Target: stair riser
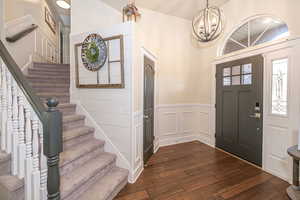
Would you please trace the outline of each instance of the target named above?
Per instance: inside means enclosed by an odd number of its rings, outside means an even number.
[[[113,192],[113,194],[112,192],[108,198],[107,196],[107,200],[113,200],[119,193],[128,183],[128,177],[123,180],[121,182]]]
[[[15,191],[9,191],[7,188],[3,187],[0,183],[0,199],[3,200],[24,200],[25,193],[24,191],[24,187],[22,187]]]
[[[68,66],[69,67],[57,65],[33,65],[33,69],[48,69],[46,70],[51,69],[67,70],[70,70],[70,67]]]
[[[56,78],[50,77],[52,78],[48,77],[29,77],[27,78],[30,82],[35,83],[58,83],[62,84],[69,83],[70,81],[70,79],[68,78]]]
[[[76,120],[68,122],[64,122],[63,125],[63,130],[65,131],[79,127],[84,125],[85,123],[85,119],[79,119],[81,120]]]
[[[44,67],[48,68],[55,67],[65,68],[69,68],[69,64],[61,64],[47,63],[41,63],[35,62],[34,64],[33,62],[33,67]]]
[[[76,145],[78,146],[80,144],[92,139],[94,139],[94,134],[90,133],[88,134],[86,134],[72,139],[64,142],[63,144],[64,150],[66,150]]]
[[[59,102],[60,103],[69,103],[70,102],[70,98],[68,97],[55,97]],[[47,102],[47,99],[51,97],[41,97],[39,98],[43,101],[41,102]]]
[[[90,152],[79,158],[75,160],[70,163],[67,164],[62,167],[60,167],[60,171],[61,175],[63,175],[83,165],[90,160],[94,158],[98,155],[104,152],[104,147],[102,146],[95,149],[94,149]]]
[[[0,176],[6,175],[11,173],[11,161],[9,160],[7,161],[6,161],[2,163],[0,163]]]
[[[46,92],[49,93],[59,92],[60,93],[67,93],[69,92],[69,88],[65,87],[67,88],[33,88],[36,93]]]
[[[103,169],[99,169],[92,177],[90,177],[85,181],[82,182],[84,183],[81,183],[74,187],[74,189],[71,193],[67,194],[62,194],[62,199],[65,200],[71,200],[78,199],[84,192],[88,190],[89,186],[90,187],[101,178],[111,171],[116,165],[115,159],[114,162],[113,162],[108,165]]]
[[[68,70],[57,70],[59,71],[44,69],[28,69],[28,74],[32,75],[37,74],[52,75],[69,75],[70,73],[70,71]]]
[[[59,111],[63,113],[62,114],[66,116],[67,115],[72,115],[76,113],[76,108],[74,107],[70,108],[59,108]]]
[[[30,75],[40,77],[47,78],[49,77],[65,79],[69,79],[69,74],[64,74],[66,75],[59,73],[54,74],[48,73],[30,73]]]

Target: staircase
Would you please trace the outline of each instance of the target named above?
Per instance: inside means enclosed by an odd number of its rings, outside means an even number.
[[[120,168],[116,166],[116,155],[104,151],[105,142],[94,138],[94,128],[85,125],[85,116],[76,114],[76,105],[70,103],[70,96],[69,92],[70,82],[70,65],[34,63],[32,68],[28,69],[28,74],[26,76],[32,87],[43,102],[48,98],[52,97],[56,97],[60,103],[58,107],[63,114],[63,141],[64,151],[60,155],[61,199],[66,200],[112,200],[127,183],[128,175],[128,171]],[[6,190],[12,194],[6,194],[6,198],[18,200],[24,199],[24,195],[23,182],[17,178],[12,176],[8,176],[10,168],[10,156],[0,152],[0,193]]]

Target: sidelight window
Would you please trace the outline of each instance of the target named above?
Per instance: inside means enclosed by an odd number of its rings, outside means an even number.
[[[284,115],[287,115],[288,93],[288,60],[287,58],[285,59],[273,60],[272,65],[272,110],[271,108],[272,114]]]

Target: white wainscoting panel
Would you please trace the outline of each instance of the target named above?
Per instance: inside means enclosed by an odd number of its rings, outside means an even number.
[[[156,110],[157,114],[157,126],[156,128],[157,132],[156,134],[159,139],[159,146],[163,146],[192,141],[197,140],[210,145],[213,145],[213,134],[210,127],[211,115],[211,105],[195,104],[176,104],[174,105],[161,105],[157,106]]]
[[[133,161],[133,171],[131,177],[132,182],[135,182],[143,170],[144,169],[143,156],[143,115],[141,111],[139,112],[134,113],[133,120],[134,118],[133,129],[132,145]]]
[[[155,110],[155,116],[157,116],[155,119],[155,131],[154,152],[156,152],[160,147],[175,144],[197,140],[212,146],[214,145],[214,134],[210,131],[215,130],[211,126],[211,114],[209,114],[213,111],[211,105],[195,104],[177,104],[175,105],[158,105]],[[139,111],[134,114],[132,145],[133,159],[133,164],[132,182],[135,182],[143,170],[144,169],[143,162],[143,111]]]

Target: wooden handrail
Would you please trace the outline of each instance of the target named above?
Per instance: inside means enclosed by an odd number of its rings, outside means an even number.
[[[0,56],[10,72],[13,77],[24,94],[30,104],[36,113],[43,124],[45,125],[45,119],[46,119],[44,115],[46,113],[46,109],[39,98],[35,94],[32,88],[29,86],[28,82],[19,67],[14,60],[4,45],[2,41],[0,41]]]
[[[37,28],[38,28],[38,25],[32,24],[32,25],[16,34],[12,36],[8,37],[6,37],[6,41],[11,42],[9,43],[13,43],[24,37],[33,31]]]

